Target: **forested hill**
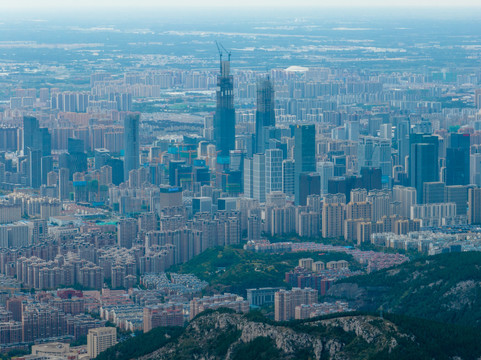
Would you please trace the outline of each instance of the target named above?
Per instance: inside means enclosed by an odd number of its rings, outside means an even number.
[[[437,255],[415,260],[396,267],[366,275],[344,280],[334,285],[328,294],[334,297],[344,298],[359,304],[362,309],[373,311],[381,308],[385,311],[444,322],[481,327],[481,252],[464,252]]]

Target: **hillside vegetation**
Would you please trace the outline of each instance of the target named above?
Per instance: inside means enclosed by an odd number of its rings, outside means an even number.
[[[327,253],[322,254],[313,252],[274,254],[260,254],[234,247],[219,247],[209,249],[182,265],[172,267],[170,271],[185,273],[191,273],[209,282],[210,286],[206,289],[205,293],[224,292],[230,292],[245,296],[248,288],[287,286],[284,280],[286,272],[295,268],[298,264],[299,259],[309,257],[317,261],[348,260],[351,265],[351,269],[360,267],[349,254],[337,253]]]
[[[376,310],[382,307],[385,311],[449,323],[453,323],[481,327],[481,252],[465,252],[444,254],[419,259],[396,267],[366,275],[346,279],[334,285],[328,294],[334,297],[346,298],[359,303],[360,307],[367,310]]]

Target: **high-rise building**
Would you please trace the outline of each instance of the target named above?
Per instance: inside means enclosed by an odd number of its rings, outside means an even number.
[[[128,219],[123,219],[119,221],[117,229],[117,234],[118,246],[127,248],[131,248],[133,243],[136,239],[138,230],[138,223],[136,219],[130,218],[126,218]]]
[[[140,157],[140,145],[139,132],[140,114],[130,114],[125,117],[124,122],[124,180],[128,179],[130,170],[139,169]]]
[[[358,147],[358,170],[364,167],[373,168],[380,168],[383,177],[387,178],[391,177],[392,173],[391,148],[391,142],[390,140],[367,136],[363,136],[359,138]]]
[[[27,155],[29,149],[35,148],[39,148],[40,146],[38,135],[39,128],[39,124],[38,120],[34,117],[28,116],[23,116],[23,151],[24,155]]]
[[[468,191],[468,223],[477,225],[481,224],[481,188],[470,188]]]
[[[117,329],[114,327],[100,327],[102,328],[89,329],[87,337],[87,349],[88,355],[91,359],[95,359],[100,353],[115,345],[117,342]]]
[[[282,161],[282,191],[287,195],[294,195],[294,190],[295,192],[294,186],[295,168],[294,161],[289,159],[287,159]]]
[[[333,177],[334,177],[334,163],[332,162],[325,161],[317,163],[317,172],[319,173],[320,177],[320,189],[321,195],[324,195],[328,193],[328,180]]]
[[[266,194],[273,192],[282,191],[282,169],[283,155],[282,150],[278,149],[269,149],[265,151],[265,166],[266,188]]]
[[[400,211],[400,215],[406,218],[410,217],[411,206],[416,205],[417,203],[416,189],[413,187],[393,186],[393,202],[399,202],[401,207]]]
[[[295,315],[295,310],[296,306],[303,305],[307,305],[312,304],[317,302],[318,296],[318,291],[311,288],[306,288],[302,289],[298,288],[294,288],[291,290],[281,290],[275,293],[274,297],[275,313],[275,321],[285,321],[289,320],[294,319]]]
[[[253,198],[253,163],[254,165],[253,159],[244,159],[244,196],[249,198]]]
[[[48,173],[52,171],[53,171],[53,157],[51,156],[43,156],[41,159],[41,184],[46,185],[48,181]]]
[[[299,201],[298,205],[304,206],[307,205],[307,199],[309,195],[320,195],[320,177],[318,173],[301,173],[299,179]]]
[[[467,215],[468,199],[468,187],[461,185],[453,185],[451,186],[445,186],[445,202],[450,203],[456,203],[456,215]]]
[[[468,185],[470,178],[470,135],[468,134],[451,133],[448,140],[448,145],[446,149],[446,185]]]
[[[439,203],[443,203],[445,200],[445,182],[425,182],[423,185],[423,199],[425,204]]]
[[[216,110],[214,118],[214,139],[218,153],[217,161],[221,163],[229,160],[229,151],[235,149],[235,116],[233,83],[234,83],[233,77],[230,73],[230,55],[227,61],[221,59],[220,64],[220,74],[217,80],[216,103]]]
[[[86,172],[88,168],[87,163],[87,155],[85,152],[85,144],[84,140],[75,138],[68,138],[68,162],[69,174],[71,178],[74,173],[79,173]]]
[[[265,165],[266,163],[264,154],[254,154],[253,161],[253,177],[252,175],[253,183],[252,187],[253,189],[253,198],[257,200],[261,203],[264,203],[266,199],[266,170]]]
[[[32,188],[36,189],[40,187],[42,183],[41,162],[42,157],[42,153],[40,149],[36,149],[28,148],[28,158],[29,172],[28,170],[29,178],[29,184]]]
[[[67,168],[60,168],[59,171],[59,199],[62,200],[68,200],[69,198],[70,191],[69,182],[69,169]]]
[[[469,183],[475,185],[479,187],[481,186],[481,153],[475,153],[470,155],[470,179]]]
[[[307,125],[298,125],[295,126],[294,134],[295,138],[294,158],[295,162],[295,176],[294,180],[295,184],[295,204],[299,206],[300,196],[299,179],[301,173],[310,173],[316,171],[315,138],[315,125],[311,124]]]
[[[257,98],[256,121],[256,153],[262,153],[265,151],[268,132],[265,128],[271,127],[275,127],[275,111],[274,91],[272,83],[268,77],[259,80],[257,84]]]
[[[343,236],[343,229],[345,213],[345,196],[341,194],[335,194],[333,195],[329,194],[324,197],[324,202],[322,212],[322,238],[334,238]]]
[[[423,184],[426,182],[435,182],[439,180],[438,153],[438,137],[436,136],[421,134],[415,133],[417,134],[411,134],[410,141],[411,146],[410,157],[410,166],[409,177],[411,186],[416,188],[417,194],[417,204],[423,203]]]
[[[389,217],[390,215],[390,205],[391,201],[390,196],[388,191],[382,190],[373,190],[369,192],[367,197],[367,201],[372,204],[371,209],[371,221],[376,222],[384,216]]]

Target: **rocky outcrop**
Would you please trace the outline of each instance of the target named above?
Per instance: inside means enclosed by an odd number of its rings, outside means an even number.
[[[296,327],[288,327],[270,323],[252,321],[240,314],[228,313],[211,313],[197,318],[189,324],[184,333],[176,344],[164,347],[143,359],[173,359],[182,358],[181,353],[188,346],[195,342],[195,351],[190,358],[199,360],[218,359],[234,360],[239,358],[238,350],[241,345],[252,343],[257,338],[269,338],[279,352],[279,359],[297,359],[296,355],[301,349],[309,354],[312,359],[328,358],[333,359],[353,359],[357,356],[351,353],[348,344],[354,341],[363,343],[369,352],[377,353],[386,350],[390,351],[398,346],[398,338],[411,338],[407,335],[400,333],[394,324],[388,321],[370,316],[349,316],[325,320],[306,322]],[[229,341],[228,345],[218,343],[220,336],[227,335],[223,341]],[[226,346],[226,353],[219,353],[219,347]]]

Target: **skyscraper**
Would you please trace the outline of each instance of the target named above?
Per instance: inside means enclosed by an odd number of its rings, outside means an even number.
[[[221,54],[220,65],[220,75],[217,80],[216,103],[216,110],[214,118],[214,139],[218,153],[217,161],[221,163],[229,160],[229,151],[235,149],[235,117],[234,100],[233,77],[230,73],[230,53],[227,61],[223,61]]]
[[[38,121],[35,117],[27,116],[23,116],[23,152],[26,156],[29,148],[39,148],[40,146],[38,139],[36,135],[38,133],[39,125]]]
[[[53,171],[53,157],[51,156],[43,156],[41,159],[41,183],[45,185],[47,184],[48,173],[52,171]]]
[[[36,149],[28,148],[28,156],[29,172],[28,170],[29,176],[29,184],[33,189],[39,188],[42,183],[41,163],[42,155],[40,149]]]
[[[254,154],[253,161],[253,177],[252,175],[253,183],[253,198],[258,200],[260,203],[264,203],[266,200],[266,162],[264,154]]]
[[[47,128],[40,128],[38,120],[34,117],[28,116],[24,116],[23,121],[23,149],[24,155],[28,156],[28,149],[37,149],[41,150],[42,156],[49,156],[51,153],[51,136]]]
[[[139,147],[140,143],[139,138],[139,130],[140,114],[130,114],[125,117],[124,122],[124,180],[128,180],[130,171],[139,168],[139,162],[140,151]]]
[[[471,224],[477,224],[477,225],[481,224],[481,188],[470,188],[468,191],[468,223]]]
[[[268,149],[265,153],[265,165],[266,187],[266,194],[276,191],[282,191],[282,167],[283,155],[282,150],[278,149]]]
[[[62,200],[68,200],[70,192],[69,185],[69,179],[70,177],[68,168],[60,168],[59,171],[59,199]]]
[[[410,136],[411,149],[410,154],[410,166],[409,177],[411,186],[416,188],[417,194],[417,203],[419,204],[423,203],[423,184],[426,182],[435,182],[439,180],[438,153],[438,137],[436,136],[415,133]]]
[[[266,136],[267,134],[266,127],[275,127],[275,110],[274,92],[273,85],[268,77],[259,80],[257,84],[257,98],[256,121],[256,153],[263,153],[266,147],[265,145],[267,140]]]
[[[282,191],[287,195],[293,195],[294,193],[294,176],[295,170],[294,161],[289,159],[287,159],[282,161]]]
[[[315,148],[315,124],[301,125],[296,125],[294,130],[295,142],[294,154],[295,162],[295,176],[294,180],[295,184],[295,204],[299,206],[299,197],[300,193],[299,184],[299,178],[301,173],[308,172],[316,172]]]
[[[321,195],[324,195],[328,193],[328,179],[334,177],[334,163],[326,161],[324,161],[322,162],[317,163],[317,171],[320,175],[320,189]]]
[[[451,133],[448,140],[448,145],[446,149],[446,185],[465,185],[469,184],[470,177],[470,135],[468,134]]]

